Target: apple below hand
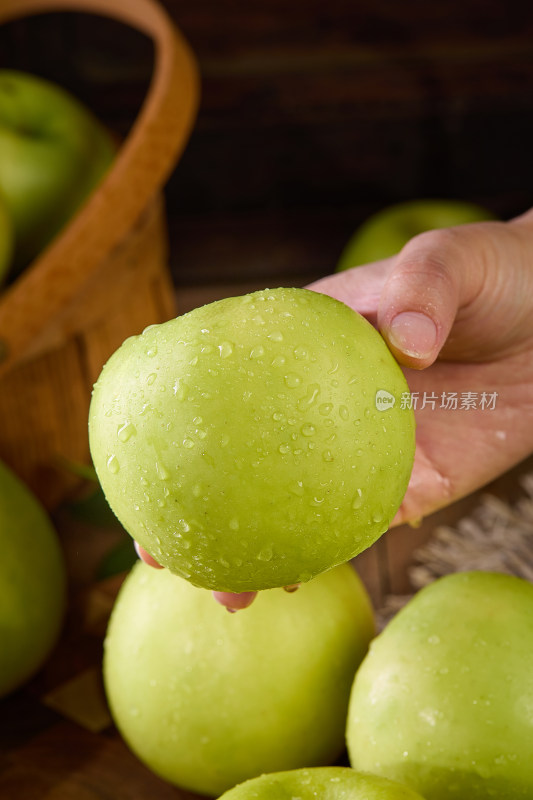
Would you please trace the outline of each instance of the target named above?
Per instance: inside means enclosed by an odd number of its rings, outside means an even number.
[[[347,724],[347,741],[352,767],[405,783],[428,798],[439,800],[484,800],[489,797],[507,800],[533,797],[533,778],[531,736],[533,701],[533,587],[529,582],[510,575],[482,572],[463,572],[446,576],[425,587],[404,607],[375,640],[354,681]]]
[[[224,794],[219,800],[295,800],[360,800],[423,800],[420,795],[408,788],[397,783],[369,774],[359,773],[347,767],[317,767],[267,774],[240,784]]]
[[[114,720],[131,749],[155,772],[170,782],[202,794],[216,796],[238,783],[264,772],[331,763],[344,751],[344,730],[351,682],[375,631],[369,597],[352,566],[342,565],[310,581],[292,595],[278,588],[261,593],[248,611],[232,616],[213,601],[211,594],[164,570],[155,570],[138,561],[121,588],[111,616],[105,644],[104,675],[107,695]]]

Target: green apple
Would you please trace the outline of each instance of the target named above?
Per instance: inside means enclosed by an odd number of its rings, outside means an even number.
[[[476,204],[459,200],[431,199],[423,199],[403,202],[385,208],[368,218],[356,231],[343,250],[336,269],[340,271],[396,255],[410,239],[416,235],[429,230],[494,219],[494,215],[486,209]]]
[[[7,206],[0,191],[0,284],[9,270],[13,254],[14,237],[13,226]]]
[[[424,588],[389,624],[376,640],[357,674],[352,691],[347,728],[347,740],[352,766],[403,782],[431,800],[485,800],[492,797],[503,800],[533,797],[532,729],[533,712],[533,585],[521,579],[496,573],[473,572],[450,575]]]
[[[408,388],[401,371],[380,335],[365,319],[334,298],[303,289],[274,289],[218,301],[129,338],[105,365],[93,392],[89,423],[92,458],[108,502],[125,528],[158,562],[200,587],[237,592],[299,583],[349,559],[373,543],[386,530],[403,497],[411,471],[414,448],[413,412],[402,407],[401,396]]]
[[[224,794],[220,800],[297,800],[347,800],[423,800],[420,795],[408,788],[397,783],[373,775],[359,773],[347,767],[315,767],[317,768],[295,770],[263,775],[239,785]]]
[[[58,538],[44,510],[27,488],[4,464],[0,464],[0,696],[4,696],[21,685],[39,669],[55,644],[60,631],[65,607],[66,579],[65,568]]]
[[[369,599],[353,567],[345,564],[316,578],[292,594],[277,588],[260,594],[250,608],[233,615],[213,600],[210,592],[198,588],[167,570],[155,570],[139,561],[126,579],[113,609],[105,642],[104,669],[105,685],[112,715],[127,744],[152,770],[170,782],[202,794],[217,795],[240,782],[264,772],[332,763],[345,748],[344,732],[350,689],[356,669],[366,653],[374,628]]]
[[[115,155],[115,146],[109,134],[85,107],[63,89],[36,76],[11,70],[0,70],[0,189],[11,213],[15,232],[15,267],[21,269],[45,247],[77,210],[104,175]]]

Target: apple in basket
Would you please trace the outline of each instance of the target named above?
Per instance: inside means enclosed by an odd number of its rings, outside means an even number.
[[[308,290],[287,288],[267,290],[215,302],[127,339],[106,364],[94,389],[90,412],[90,442],[93,461],[108,502],[125,528],[157,561],[201,588],[238,592],[302,583],[330,568],[345,562],[372,544],[387,528],[405,493],[414,457],[414,413],[402,407],[401,396],[408,388],[402,373],[380,335],[363,317],[331,297]]]
[[[433,199],[407,201],[386,207],[370,217],[360,225],[346,245],[341,255],[336,270],[340,271],[396,255],[411,238],[426,231],[494,219],[494,215],[488,210],[476,204],[459,200]]]
[[[0,698],[21,685],[36,672],[46,659],[57,640],[62,623],[66,599],[66,573],[58,538],[44,510],[27,488],[5,465],[0,462],[0,627],[1,634],[0,653]]]
[[[11,70],[0,70],[0,192],[12,218],[15,238],[14,269],[18,271],[28,264],[53,238],[78,209],[101,179],[113,160],[116,148],[110,135],[91,113],[71,95],[60,87],[33,75]]]

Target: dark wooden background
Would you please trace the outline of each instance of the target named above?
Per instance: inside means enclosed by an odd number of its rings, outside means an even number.
[[[173,277],[186,307],[203,298],[202,287],[229,286],[236,291],[260,285],[299,284],[332,271],[348,235],[369,213],[389,203],[416,197],[457,197],[478,201],[505,219],[533,205],[533,11],[530,4],[473,0],[407,0],[403,3],[381,0],[164,0],[164,4],[196,52],[202,76],[202,105],[192,138],[166,189]],[[34,71],[71,89],[120,135],[126,134],[146,93],[152,66],[152,45],[141,35],[107,19],[57,13],[11,24],[0,30],[0,64]]]

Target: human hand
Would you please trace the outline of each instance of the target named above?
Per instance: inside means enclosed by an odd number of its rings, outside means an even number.
[[[533,447],[533,222],[533,210],[509,223],[486,222],[422,234],[411,240],[397,257],[323,278],[307,288],[333,296],[365,316],[381,332],[406,375],[412,399],[418,398],[415,414],[417,422],[417,445],[412,475],[405,498],[392,524],[414,521],[474,491],[527,456]],[[214,593],[216,599],[232,611],[250,605],[256,593],[248,592],[240,594]]]
[[[533,447],[533,210],[508,223],[485,222],[421,234],[410,241],[397,257],[323,278],[308,288],[330,294],[358,311],[378,328],[403,369],[413,398],[419,398],[415,412],[417,431],[414,467],[407,492],[393,524],[414,521],[476,490],[529,455]],[[457,409],[447,407],[456,397]]]

